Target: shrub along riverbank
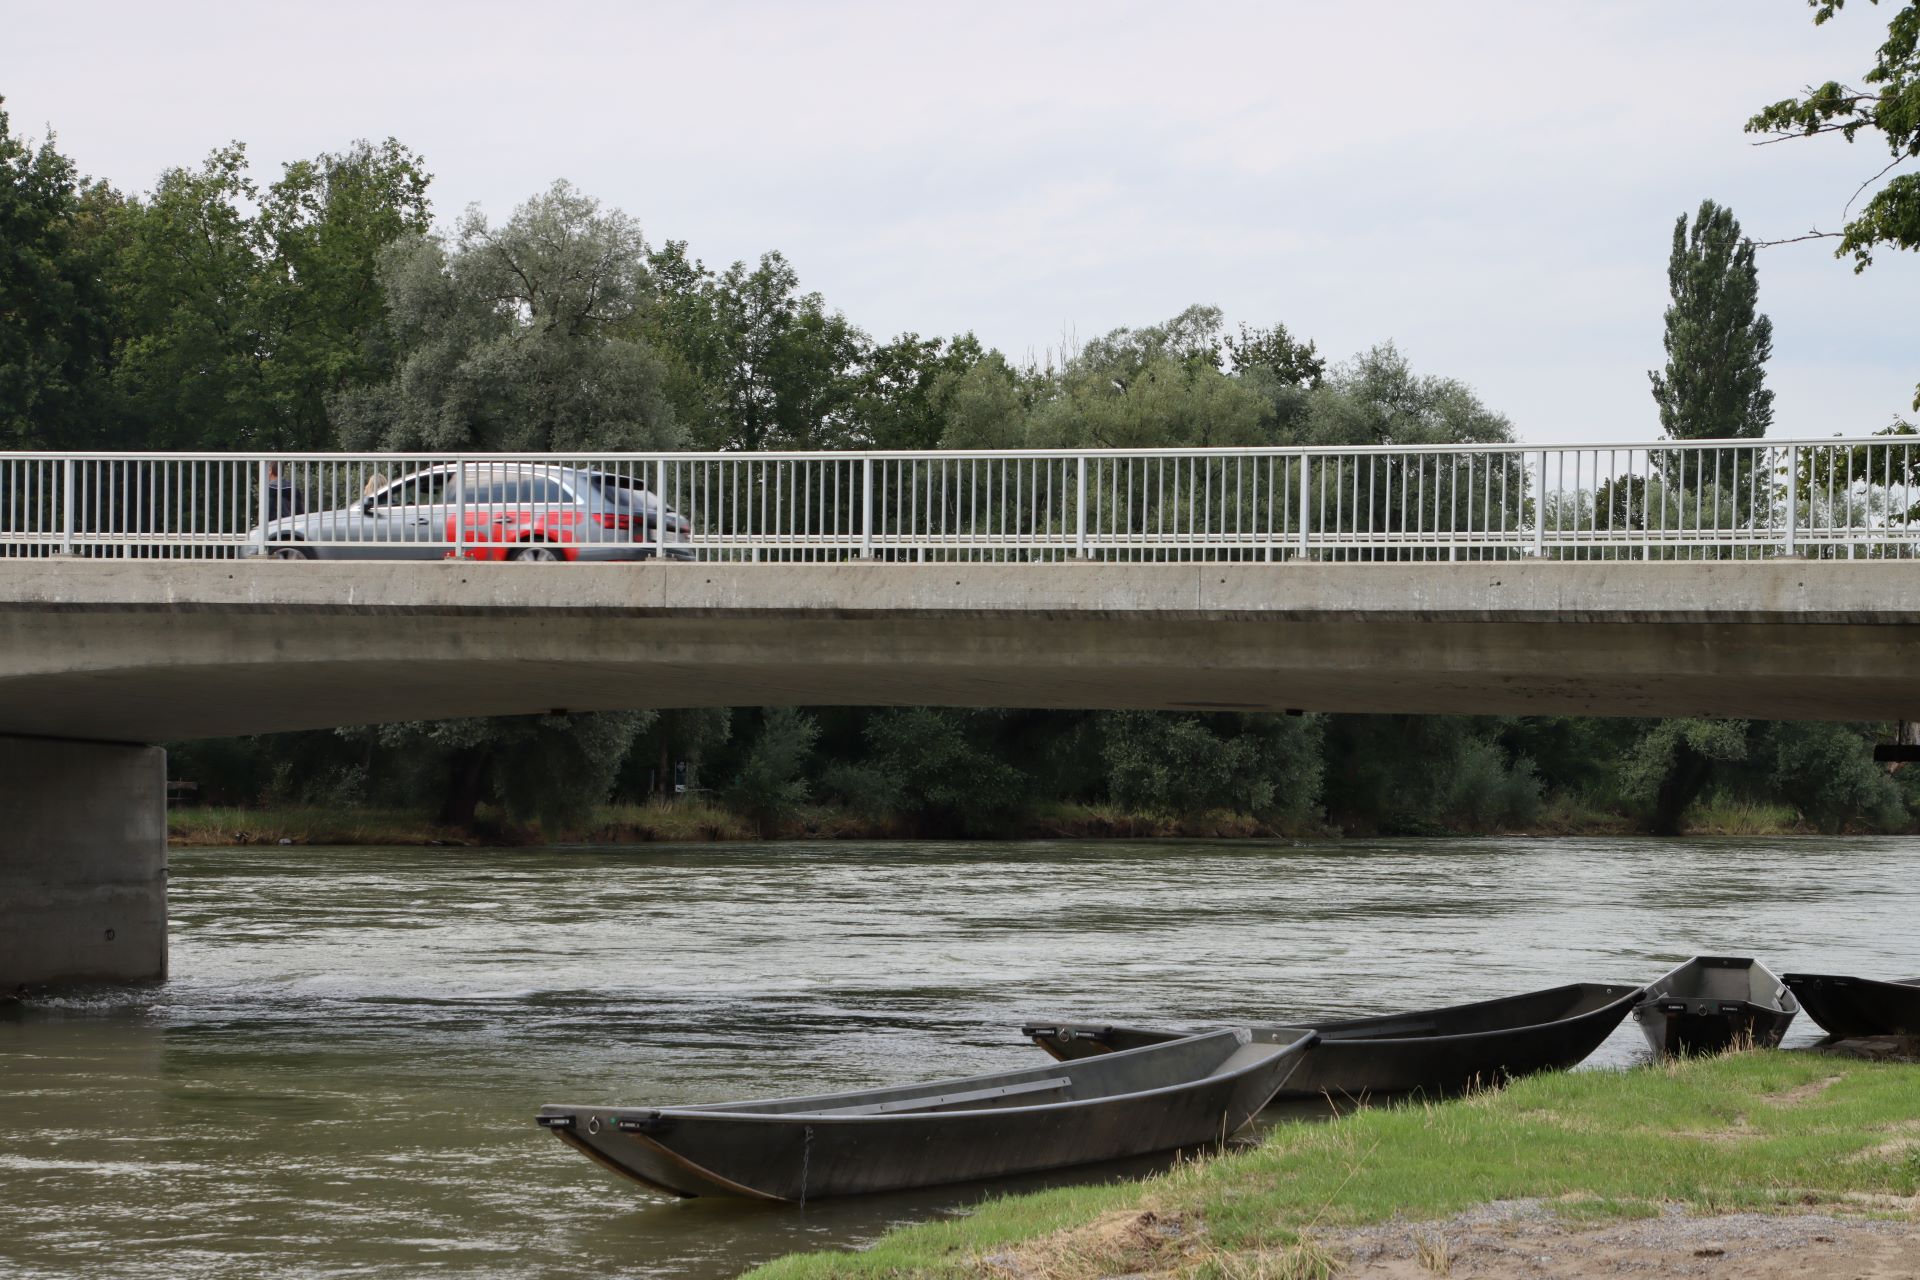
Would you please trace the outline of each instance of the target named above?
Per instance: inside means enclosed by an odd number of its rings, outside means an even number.
[[[753,1280],[801,1280],[846,1276],[1083,1280],[1122,1274],[1291,1280],[1334,1275],[1352,1249],[1354,1229],[1385,1222],[1430,1224],[1493,1202],[1527,1201],[1526,1213],[1569,1230],[1605,1221],[1674,1214],[1813,1213],[1920,1220],[1920,1066],[1847,1060],[1813,1052],[1757,1052],[1647,1067],[1544,1075],[1460,1101],[1367,1110],[1335,1120],[1282,1122],[1255,1148],[1199,1160],[1145,1181],[1059,1189],[990,1202],[963,1216],[895,1231],[862,1252],[793,1255],[749,1273]],[[1444,1226],[1410,1230],[1413,1256],[1397,1275],[1446,1274],[1455,1243]],[[1689,1243],[1682,1255],[1714,1256],[1717,1245]]]
[[[1895,726],[1656,720],[965,710],[927,708],[742,709],[631,713],[620,735],[613,717],[531,717],[511,722],[459,721],[170,745],[169,772],[193,803],[282,814],[334,813],[333,827],[398,824],[397,839],[525,843],[537,825],[550,840],[689,840],[749,837],[921,836],[994,839],[1096,836],[1450,835],[1508,833],[1762,833],[1920,830],[1920,769],[1875,763],[1873,745],[1894,736]],[[611,735],[586,743],[589,728]]]
[[[710,803],[695,801],[600,806],[585,820],[550,834],[536,824],[516,823],[497,808],[482,807],[471,829],[435,823],[410,810],[326,806],[218,807],[174,806],[169,813],[169,842],[179,846],[221,846],[257,844],[518,846],[545,843],[611,844],[745,842],[768,839],[829,840],[910,839],[928,834],[915,826],[833,806],[805,806],[782,818],[769,833],[742,815]],[[1224,810],[1185,815],[1131,811],[1112,806],[1063,804],[1040,809],[998,837],[1006,840],[1335,838],[1348,833],[1320,823],[1276,823]],[[1790,807],[1743,802],[1701,804],[1689,811],[1685,829],[1692,835],[1800,835],[1818,831]],[[1534,822],[1491,830],[1430,828],[1425,835],[1633,835],[1645,830],[1628,817],[1567,803],[1544,806]]]

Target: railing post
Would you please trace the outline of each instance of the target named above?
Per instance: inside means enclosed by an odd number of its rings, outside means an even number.
[[[73,459],[68,458],[63,460],[62,468],[63,472],[61,510],[62,508],[62,538],[61,551],[63,555],[69,556],[73,555],[73,543],[75,528]]]
[[[862,460],[862,486],[861,540],[860,559],[871,560],[873,552],[873,459],[866,455]]]
[[[1303,559],[1309,555],[1309,524],[1310,456],[1304,449],[1300,456],[1301,473],[1300,477],[1299,494],[1300,509],[1299,514],[1298,555]]]
[[[1789,445],[1786,525],[1784,554],[1789,557],[1796,555],[1798,466],[1799,446]]]
[[[267,530],[269,518],[268,462],[263,458],[257,465],[257,507],[258,523],[263,535],[262,555],[266,555],[270,550],[267,544],[268,535]]]
[[[1547,453],[1543,448],[1539,454],[1538,480],[1536,489],[1534,518],[1535,523],[1533,555],[1537,558],[1544,558],[1544,529],[1545,525],[1547,469]]]
[[[464,482],[466,471],[464,460],[456,458],[454,468],[454,513],[451,558],[456,562],[463,558],[465,523],[465,503],[466,495]]]
[[[1086,455],[1077,455],[1076,462],[1077,475],[1076,486],[1076,558],[1085,559],[1087,554],[1087,524],[1086,501],[1087,496]]]
[[[655,461],[655,483],[656,511],[654,525],[655,558],[657,563],[664,563],[665,553],[666,522],[668,517],[668,510],[666,490],[666,462],[664,458]]]

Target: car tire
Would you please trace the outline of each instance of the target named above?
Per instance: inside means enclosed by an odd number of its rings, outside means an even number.
[[[564,557],[557,551],[544,543],[531,543],[512,550],[507,558],[512,561],[545,563],[562,561]]]
[[[311,550],[295,542],[281,542],[269,544],[266,554],[269,559],[285,561],[308,561],[316,558]]]

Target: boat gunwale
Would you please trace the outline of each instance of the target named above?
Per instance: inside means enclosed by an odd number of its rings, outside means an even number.
[[[1274,1086],[1277,1095],[1301,1064],[1306,1052],[1320,1042],[1318,1034],[1310,1029],[1286,1044],[1253,1040],[1240,1047],[1272,1048],[1273,1052],[1229,1073],[1210,1073],[1203,1077],[1120,1094],[1024,1106],[959,1110],[900,1111],[883,1114],[843,1114],[832,1112],[777,1112],[732,1110],[708,1106],[578,1108],[620,1118],[622,1113],[642,1114],[647,1117],[746,1120],[761,1123],[803,1122],[810,1125],[880,1124],[930,1120],[975,1119],[984,1116],[1028,1116],[1046,1112],[1090,1108],[1149,1099],[1202,1086],[1234,1083],[1284,1057],[1295,1058],[1291,1068]],[[1191,1036],[1119,1052],[1133,1054],[1163,1050],[1182,1041],[1202,1038]],[[1121,1055],[1116,1053],[1101,1056],[1102,1062]],[[563,1105],[552,1110],[568,1110]]]
[[[1623,993],[1604,1004],[1581,1012],[1546,1021],[1524,1023],[1478,1031],[1453,1032],[1446,1035],[1349,1037],[1328,1033],[1328,1028],[1339,1028],[1340,1022],[1320,1026],[1280,1023],[1257,1023],[1244,1024],[1257,1034],[1300,1030],[1313,1032],[1321,1036],[1314,1047],[1359,1046],[1437,1045],[1468,1039],[1488,1039],[1569,1025],[1596,1017],[1629,1000],[1638,1004],[1649,989],[1650,984],[1635,987],[1617,983],[1580,982],[1460,1005],[1445,1006],[1431,1012],[1463,1011],[1573,988],[1617,989]],[[1130,1024],[1062,1022],[1058,1023],[1029,1022],[1035,1028],[1155,1031],[1159,1029]],[[1404,1014],[1376,1015],[1382,1020],[1427,1012],[1415,1010]],[[1341,1020],[1349,1025],[1365,1020]],[[1138,1047],[1109,1054],[1137,1051]],[[1151,1048],[1163,1047],[1158,1044],[1140,1047]]]
[[[1779,1016],[1794,1017],[1805,1010],[1783,974],[1776,973],[1757,958],[1749,956],[1697,955],[1672,968],[1645,988],[1646,996],[1632,1009],[1636,1020],[1645,1022],[1641,1011],[1660,1012],[1654,1006],[1663,1001],[1685,1002],[1691,1004],[1735,1005]],[[1776,989],[1770,1002],[1749,998],[1745,999],[1663,991],[1656,994],[1655,988],[1690,969],[1730,969],[1743,966],[1750,972],[1756,970],[1773,979]],[[1749,980],[1749,995],[1757,994]]]

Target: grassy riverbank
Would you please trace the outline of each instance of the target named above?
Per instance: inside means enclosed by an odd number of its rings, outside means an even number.
[[[1761,1052],[1629,1070],[1552,1074],[1461,1101],[1365,1111],[1337,1121],[1283,1123],[1258,1148],[1205,1159],[1143,1182],[1057,1190],[994,1201],[963,1217],[897,1230],[863,1252],[792,1255],[749,1273],[755,1280],[810,1280],[831,1276],[1086,1280],[1125,1273],[1230,1280],[1318,1280],[1339,1273],[1343,1232],[1374,1222],[1428,1223],[1492,1202],[1531,1200],[1571,1227],[1683,1209],[1699,1214],[1817,1212],[1920,1218],[1920,1066],[1852,1061],[1804,1052]],[[1425,1270],[1444,1275],[1446,1246],[1437,1234],[1421,1251]]]
[[[169,813],[169,842],[183,846],[254,844],[420,845],[516,846],[543,843],[682,843],[752,841],[764,838],[753,823],[720,806],[697,802],[604,806],[588,821],[554,834],[508,821],[484,807],[475,830],[461,830],[434,823],[416,812],[365,808],[296,807],[252,808],[175,806]],[[1339,828],[1320,825],[1278,825],[1226,810],[1184,816],[1130,811],[1114,806],[1062,804],[1039,809],[1004,834],[1006,839],[1190,838],[1195,839],[1319,838],[1340,836]],[[1792,835],[1814,831],[1790,806],[1702,805],[1689,814],[1685,829],[1692,835]],[[777,838],[818,840],[912,838],[917,833],[904,825],[828,806],[805,808],[780,825]],[[1435,830],[1430,835],[1632,835],[1640,830],[1624,815],[1559,801],[1544,808],[1536,821],[1520,828],[1487,832]]]

